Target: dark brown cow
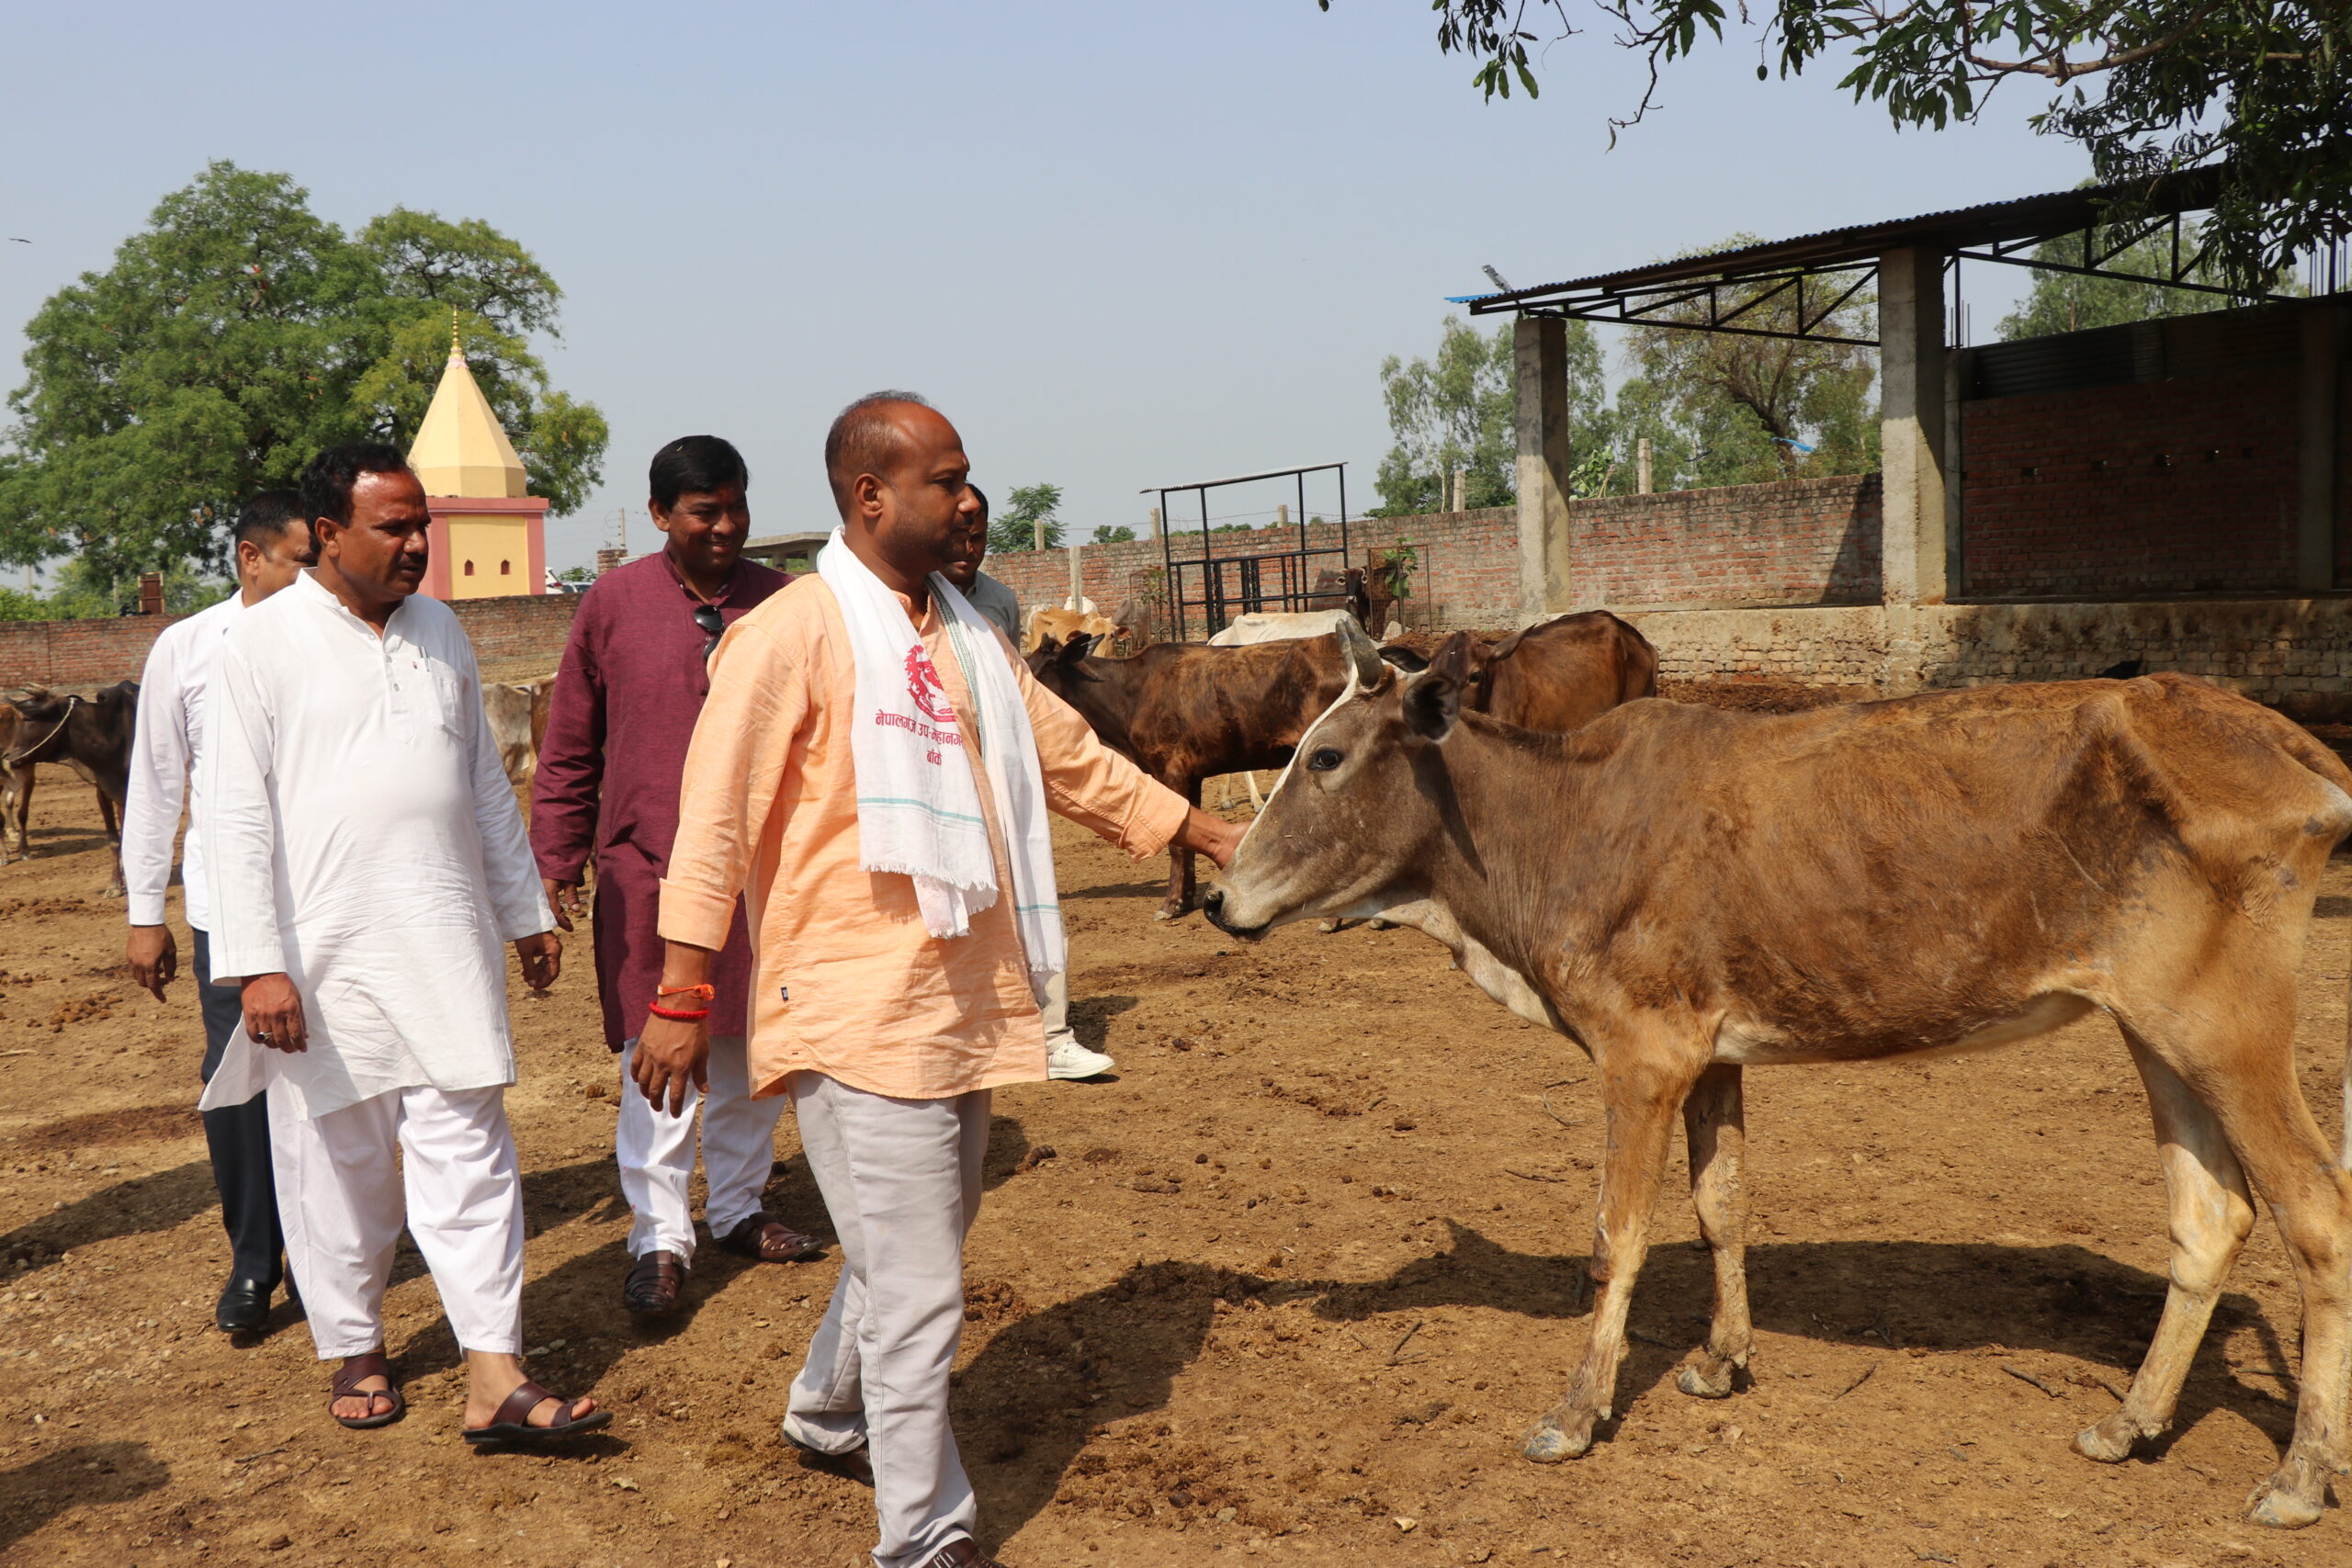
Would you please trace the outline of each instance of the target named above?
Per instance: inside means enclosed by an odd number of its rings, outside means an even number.
[[[2081,1453],[2112,1463],[2165,1431],[2259,1195],[2278,1226],[2302,1290],[2303,1345],[2295,1432],[2283,1461],[2250,1500],[2255,1522],[2298,1527],[2318,1518],[2330,1476],[2346,1462],[2352,1342],[2352,1145],[2331,1151],[2298,1088],[2294,1053],[2297,964],[2329,853],[2352,829],[2352,772],[2302,729],[2256,705],[2183,675],[1988,687],[1774,716],[1637,701],[1565,736],[1536,735],[1460,712],[1467,649],[1454,645],[1409,680],[1365,661],[1352,694],[1317,722],[1207,905],[1213,921],[1245,937],[1294,919],[1380,913],[1437,937],[1491,997],[1571,1038],[1592,1057],[1608,1122],[1592,1275],[1600,1282],[1588,1348],[1570,1392],[1527,1439],[1527,1458],[1550,1461],[1582,1455],[1609,1411],[1676,1110],[1682,1111],[1700,1224],[1715,1258],[1715,1313],[1706,1346],[1678,1381],[1691,1395],[1728,1396],[1752,1348],[1744,1260],[1744,1066],[1854,1061],[2027,1042],[2100,1008],[2115,1018],[2148,1092],[2170,1198],[2170,1293],[2145,1358],[2122,1404],[2075,1438]]]
[[[102,820],[113,852],[113,880],[107,891],[118,897],[124,893],[119,855],[119,814],[127,795],[129,764],[136,716],[138,682],[124,681],[88,695],[60,695],[42,687],[29,688],[13,701],[20,716],[20,738],[10,761],[28,773],[33,764],[47,762],[70,766],[96,786]]]
[[[1297,738],[1346,688],[1348,662],[1338,634],[1229,649],[1182,643],[1152,644],[1126,660],[1090,658],[1095,639],[1082,635],[1065,644],[1048,638],[1027,657],[1033,674],[1081,715],[1102,740],[1197,807],[1202,781],[1216,774],[1286,764]],[[1193,858],[1190,850],[1171,849],[1170,889],[1158,918],[1179,917],[1198,906]],[[1370,643],[1358,629],[1353,635],[1368,650]]]

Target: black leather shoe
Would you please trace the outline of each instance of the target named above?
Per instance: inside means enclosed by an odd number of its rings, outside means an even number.
[[[266,1326],[274,1287],[256,1280],[232,1278],[223,1289],[216,1307],[216,1322],[220,1331],[231,1334],[255,1332]]]

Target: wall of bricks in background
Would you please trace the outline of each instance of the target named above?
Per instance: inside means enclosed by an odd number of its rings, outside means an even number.
[[[2014,680],[2082,679],[2134,658],[2148,669],[2182,671],[2309,717],[2329,717],[2352,708],[2352,599],[2272,599],[2183,603],[1949,604],[1893,611],[1880,605],[1771,610],[1628,611],[1626,616],[1658,649],[1661,676],[1681,679],[1756,679],[1886,690],[1904,683],[1946,688]],[[1911,671],[1898,671],[1890,664],[1896,648],[1906,644],[1920,650]],[[1909,629],[1898,639],[1890,622],[1907,616]]]
[[[70,689],[138,679],[153,641],[177,616],[153,616],[76,621],[0,623],[0,691],[34,684]],[[555,670],[578,603],[577,595],[548,594],[468,600],[452,605],[473,644],[485,677],[493,680],[519,680]]]
[[[1962,547],[1967,597],[2276,592],[2292,584],[2298,502],[2298,367],[2290,360],[2270,369],[1973,401],[1963,404]]]

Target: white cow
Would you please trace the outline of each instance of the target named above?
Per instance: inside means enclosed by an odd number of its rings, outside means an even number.
[[[1208,639],[1209,646],[1236,647],[1334,634],[1341,619],[1351,618],[1351,612],[1343,608],[1301,612],[1268,612],[1243,614]]]

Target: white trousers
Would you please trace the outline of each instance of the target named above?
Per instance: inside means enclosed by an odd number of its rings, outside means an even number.
[[[873,1554],[878,1568],[909,1568],[974,1529],[977,1506],[948,1422],[949,1375],[963,1325],[963,1242],[980,1202],[982,1157],[988,1140],[990,1095],[986,1089],[943,1100],[899,1100],[857,1090],[817,1073],[797,1073],[791,1092],[802,1144],[842,1247],[842,1269],[825,1316],[812,1337],[806,1364],[793,1383],[783,1426],[787,1438],[822,1452],[839,1454],[867,1447],[881,1536]]]
[[[688,1195],[695,1157],[695,1113],[700,1104],[701,1156],[707,1184],[706,1218],[715,1239],[759,1210],[773,1168],[775,1132],[786,1098],[752,1099],[744,1037],[713,1037],[707,1069],[707,1093],[690,1088],[680,1115],[652,1106],[631,1078],[637,1042],[628,1041],[620,1056],[620,1097],[615,1146],[623,1193],[635,1216],[627,1246],[632,1258],[664,1249],[691,1263],[696,1240]]]
[[[1079,1043],[1068,1021],[1068,977],[1066,970],[1048,973],[1041,999],[1041,1011],[1048,1051],[1066,1040],[1072,1044]]]
[[[499,1088],[451,1092],[424,1086],[390,1091],[309,1120],[291,1111],[291,1096],[269,1096],[272,1158],[288,1266],[300,1290],[318,1356],[323,1360],[362,1354],[385,1345],[381,1305],[404,1224],[431,1272],[455,1337],[463,1350],[520,1354],[523,1209],[517,1156]]]

